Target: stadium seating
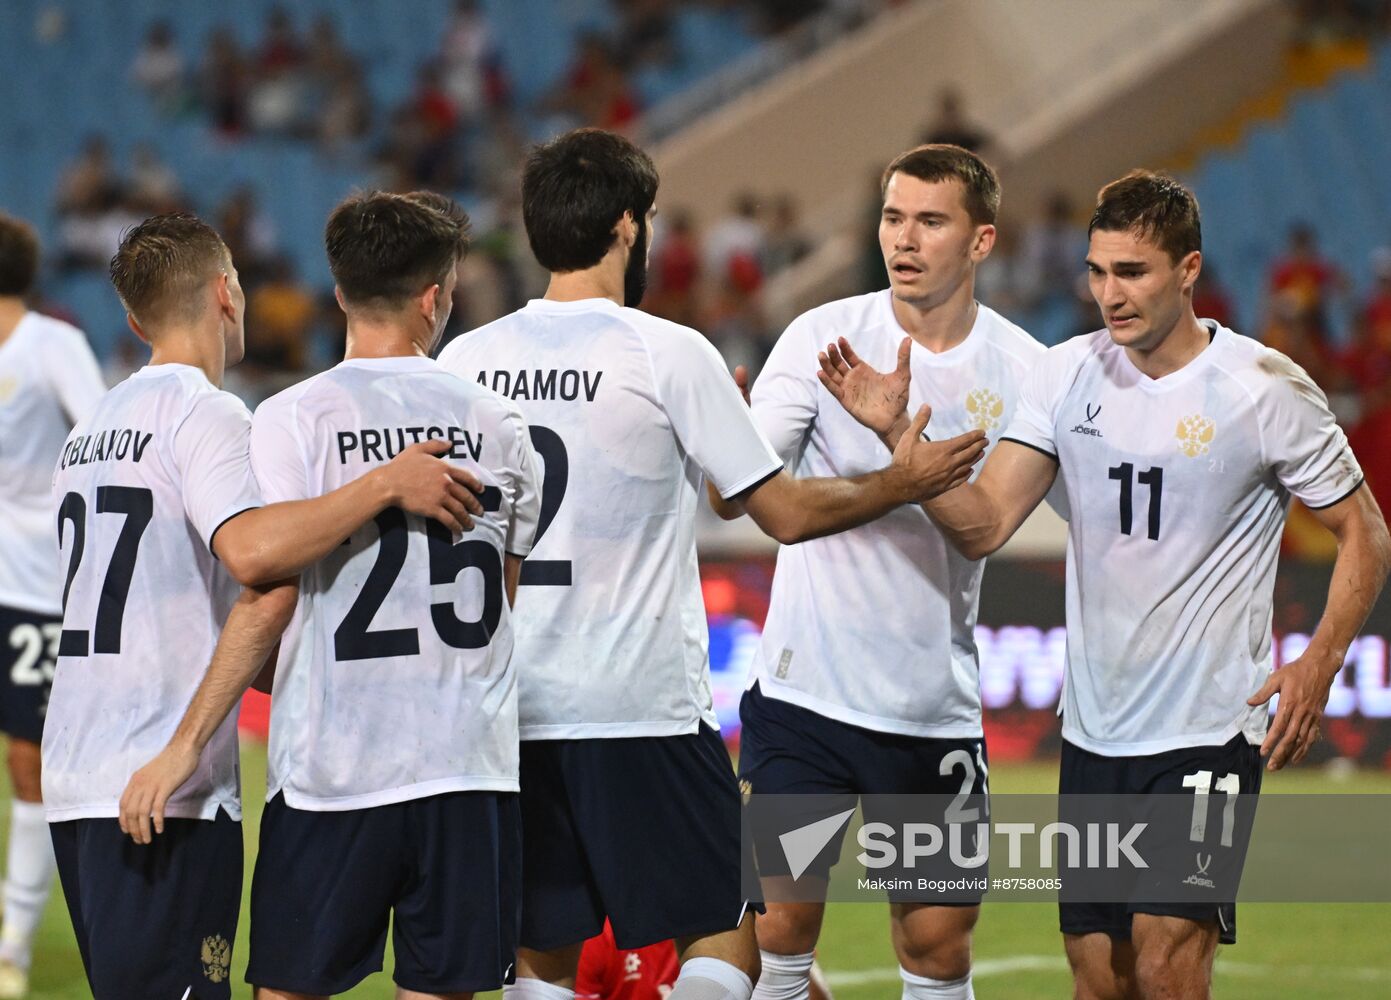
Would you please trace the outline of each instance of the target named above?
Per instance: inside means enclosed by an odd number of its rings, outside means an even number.
[[[1205,256],[1230,294],[1242,332],[1258,336],[1264,323],[1269,263],[1282,252],[1291,223],[1306,222],[1315,228],[1322,254],[1338,262],[1350,279],[1353,301],[1360,299],[1371,283],[1370,255],[1376,247],[1391,245],[1391,185],[1385,178],[1385,165],[1391,158],[1391,52],[1391,45],[1382,45],[1367,71],[1343,73],[1326,86],[1297,96],[1278,120],[1254,123],[1234,148],[1210,151],[1186,176],[1202,204]],[[1053,309],[1020,320],[1050,344],[1064,335],[1071,317],[1066,310]],[[1350,320],[1348,302],[1337,302],[1330,313],[1335,335],[1346,338]]]
[[[7,99],[0,102],[0,206],[33,219],[51,243],[58,223],[52,209],[58,176],[52,165],[71,162],[87,135],[104,134],[119,165],[126,166],[133,146],[149,141],[176,173],[197,207],[209,212],[237,185],[253,182],[284,246],[308,281],[326,284],[320,244],[323,221],[334,202],[348,189],[371,182],[362,162],[337,163],[321,156],[303,142],[251,137],[236,141],[236,154],[198,118],[161,120],[129,79],[130,67],[152,21],[168,18],[189,69],[197,67],[208,32],[221,25],[231,27],[243,47],[256,46],[275,0],[246,0],[235,9],[165,0],[70,6],[61,23],[53,20],[55,7],[41,0],[8,0],[0,6],[0,59],[7,68]],[[413,0],[407,9],[364,0],[301,0],[291,7],[296,27],[303,31],[320,12],[332,11],[344,45],[364,60],[378,125],[413,90],[418,67],[436,55],[454,0]],[[516,104],[524,111],[565,73],[580,32],[613,29],[616,19],[607,0],[482,0]],[[681,9],[674,20],[675,58],[670,67],[644,69],[633,80],[644,107],[654,105],[709,75],[759,44],[735,10]],[[50,297],[67,304],[87,329],[99,351],[106,353],[124,328],[123,313],[105,285],[77,275],[48,285]],[[523,116],[523,126],[535,135],[546,123]]]

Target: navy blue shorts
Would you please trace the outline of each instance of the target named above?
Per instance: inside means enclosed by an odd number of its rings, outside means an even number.
[[[1263,774],[1259,747],[1250,744],[1242,734],[1223,745],[1185,748],[1147,756],[1113,757],[1098,755],[1064,741],[1061,756],[1059,795],[1141,795],[1194,796],[1193,777],[1206,773],[1212,782],[1202,790],[1219,800],[1216,782],[1235,776],[1241,795],[1258,795]],[[1236,885],[1230,887],[1231,900],[1219,902],[1078,902],[1059,900],[1060,930],[1065,934],[1105,933],[1117,939],[1129,939],[1133,913],[1180,917],[1203,923],[1217,923],[1221,944],[1236,943]],[[1208,822],[1199,840],[1150,847],[1141,838],[1141,853],[1147,858],[1175,856],[1179,869],[1169,872],[1164,862],[1153,862],[1154,878],[1169,878],[1177,885],[1186,875],[1198,877],[1213,864],[1214,856],[1233,851],[1243,858],[1251,833],[1252,811],[1246,808],[1232,811],[1237,820],[1224,848],[1221,822]],[[1143,899],[1143,885],[1131,890],[1131,899]],[[1234,867],[1219,857],[1215,869],[1226,870]],[[1068,882],[1064,865],[1059,867],[1065,892]],[[1180,837],[1190,833],[1186,823]],[[1239,862],[1234,868],[1237,879],[1240,873]],[[1220,806],[1210,805],[1215,815]]]
[[[149,845],[137,845],[120,831],[117,819],[83,819],[50,824],[60,879],[89,985],[96,1000],[139,1000],[145,998],[225,1000],[231,996],[230,968],[240,909],[243,858],[242,825],[220,810],[214,820],[165,819],[165,831]]]
[[[62,620],[61,615],[52,615],[0,606],[0,730],[13,737],[37,743],[41,742],[45,715],[52,684]]]
[[[981,823],[988,819],[988,759],[983,738],[930,738],[880,732],[847,724],[784,700],[767,697],[756,683],[742,698],[739,773],[744,788],[752,797],[758,868],[763,877],[790,875],[789,864],[775,833],[782,827],[810,823],[862,803],[865,821],[887,823],[897,831],[907,821],[945,825],[948,808],[974,809]],[[891,878],[978,879],[988,874],[987,864],[966,870],[954,868],[944,851],[941,865],[920,859],[913,869],[875,871],[869,874]],[[806,804],[812,811],[796,820],[762,821],[759,796],[815,796],[826,800]],[[805,869],[805,874],[826,879],[840,855],[848,822]],[[941,905],[978,905],[984,890],[966,889],[930,898]],[[920,892],[889,890],[890,900],[924,901]],[[766,799],[763,808],[784,812],[788,806]],[[975,854],[969,843],[963,853]]]
[[[265,806],[252,888],[250,950],[247,981],[257,986],[297,993],[332,995],[347,991],[383,966],[387,928],[391,922],[395,957],[394,982],[404,989],[430,994],[493,991],[512,980],[520,910],[520,810],[516,793],[473,791],[448,793],[399,803],[348,811],[294,810],[278,794]]]
[[[575,944],[601,933],[605,917],[611,921],[617,946],[625,951],[676,937],[705,935],[738,928],[750,899],[741,880],[744,868],[740,794],[730,759],[718,732],[703,724],[697,733],[679,736],[522,741],[520,774],[524,837],[522,946],[541,952]]]

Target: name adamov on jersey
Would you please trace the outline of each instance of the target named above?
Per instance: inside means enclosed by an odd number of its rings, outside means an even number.
[[[651,158],[619,135],[580,128],[533,150],[523,170],[522,209],[531,248],[551,276],[546,297],[453,342],[440,357],[449,371],[508,395],[523,410],[543,466],[542,503],[535,550],[522,571],[518,619],[523,836],[522,976],[539,972],[559,990],[573,977],[578,945],[609,919],[620,947],[666,938],[684,939],[683,967],[672,997],[750,996],[758,958],[748,906],[753,857],[740,835],[740,797],[727,752],[719,739],[708,677],[707,633],[695,547],[695,515],[708,481],[723,502],[737,497],[758,524],[783,541],[812,537],[868,521],[897,505],[939,493],[965,478],[985,443],[979,433],[931,445],[910,436],[887,467],[855,479],[792,479],[753,422],[718,352],[698,332],[640,312],[658,180]],[[653,794],[680,786],[680,798]]]

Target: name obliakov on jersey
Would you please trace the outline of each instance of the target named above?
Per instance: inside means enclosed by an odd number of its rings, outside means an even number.
[[[73,465],[83,465],[93,462],[113,460],[122,461],[129,458],[136,463],[140,462],[146,449],[153,437],[153,433],[126,428],[115,428],[88,435],[81,435],[72,439],[62,453],[60,468],[67,468]]]

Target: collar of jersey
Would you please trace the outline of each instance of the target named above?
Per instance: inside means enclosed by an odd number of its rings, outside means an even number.
[[[934,352],[913,340],[911,357],[915,362],[944,367],[958,364],[975,351],[980,342],[984,340],[982,329],[988,307],[977,303],[976,315],[971,329],[961,342],[943,352]],[[893,339],[894,347],[901,343],[901,337],[910,336],[902,327],[892,309],[892,291],[884,290],[881,294],[880,303],[881,317],[885,328]]]
[[[1233,332],[1210,319],[1200,319],[1199,322],[1213,334],[1210,342],[1201,353],[1181,368],[1158,379],[1154,379],[1142,372],[1133,364],[1125,350],[1117,345],[1123,363],[1134,375],[1140,388],[1149,392],[1166,392],[1184,384],[1200,374],[1211,365],[1214,359],[1224,347],[1230,337],[1235,336]]]
[[[185,371],[196,374],[198,378],[211,383],[206,374],[201,368],[183,363],[171,362],[157,364],[147,364],[131,373],[130,378],[149,378],[175,374],[181,371]]]
[[[557,313],[574,313],[591,311],[597,309],[614,312],[624,308],[607,298],[598,297],[567,301],[560,301],[545,299],[533,299],[528,302],[526,308],[538,311]]]
[[[356,367],[380,370],[417,370],[430,369],[436,367],[436,362],[429,358],[416,355],[373,358],[357,358],[341,360],[336,367]]]

